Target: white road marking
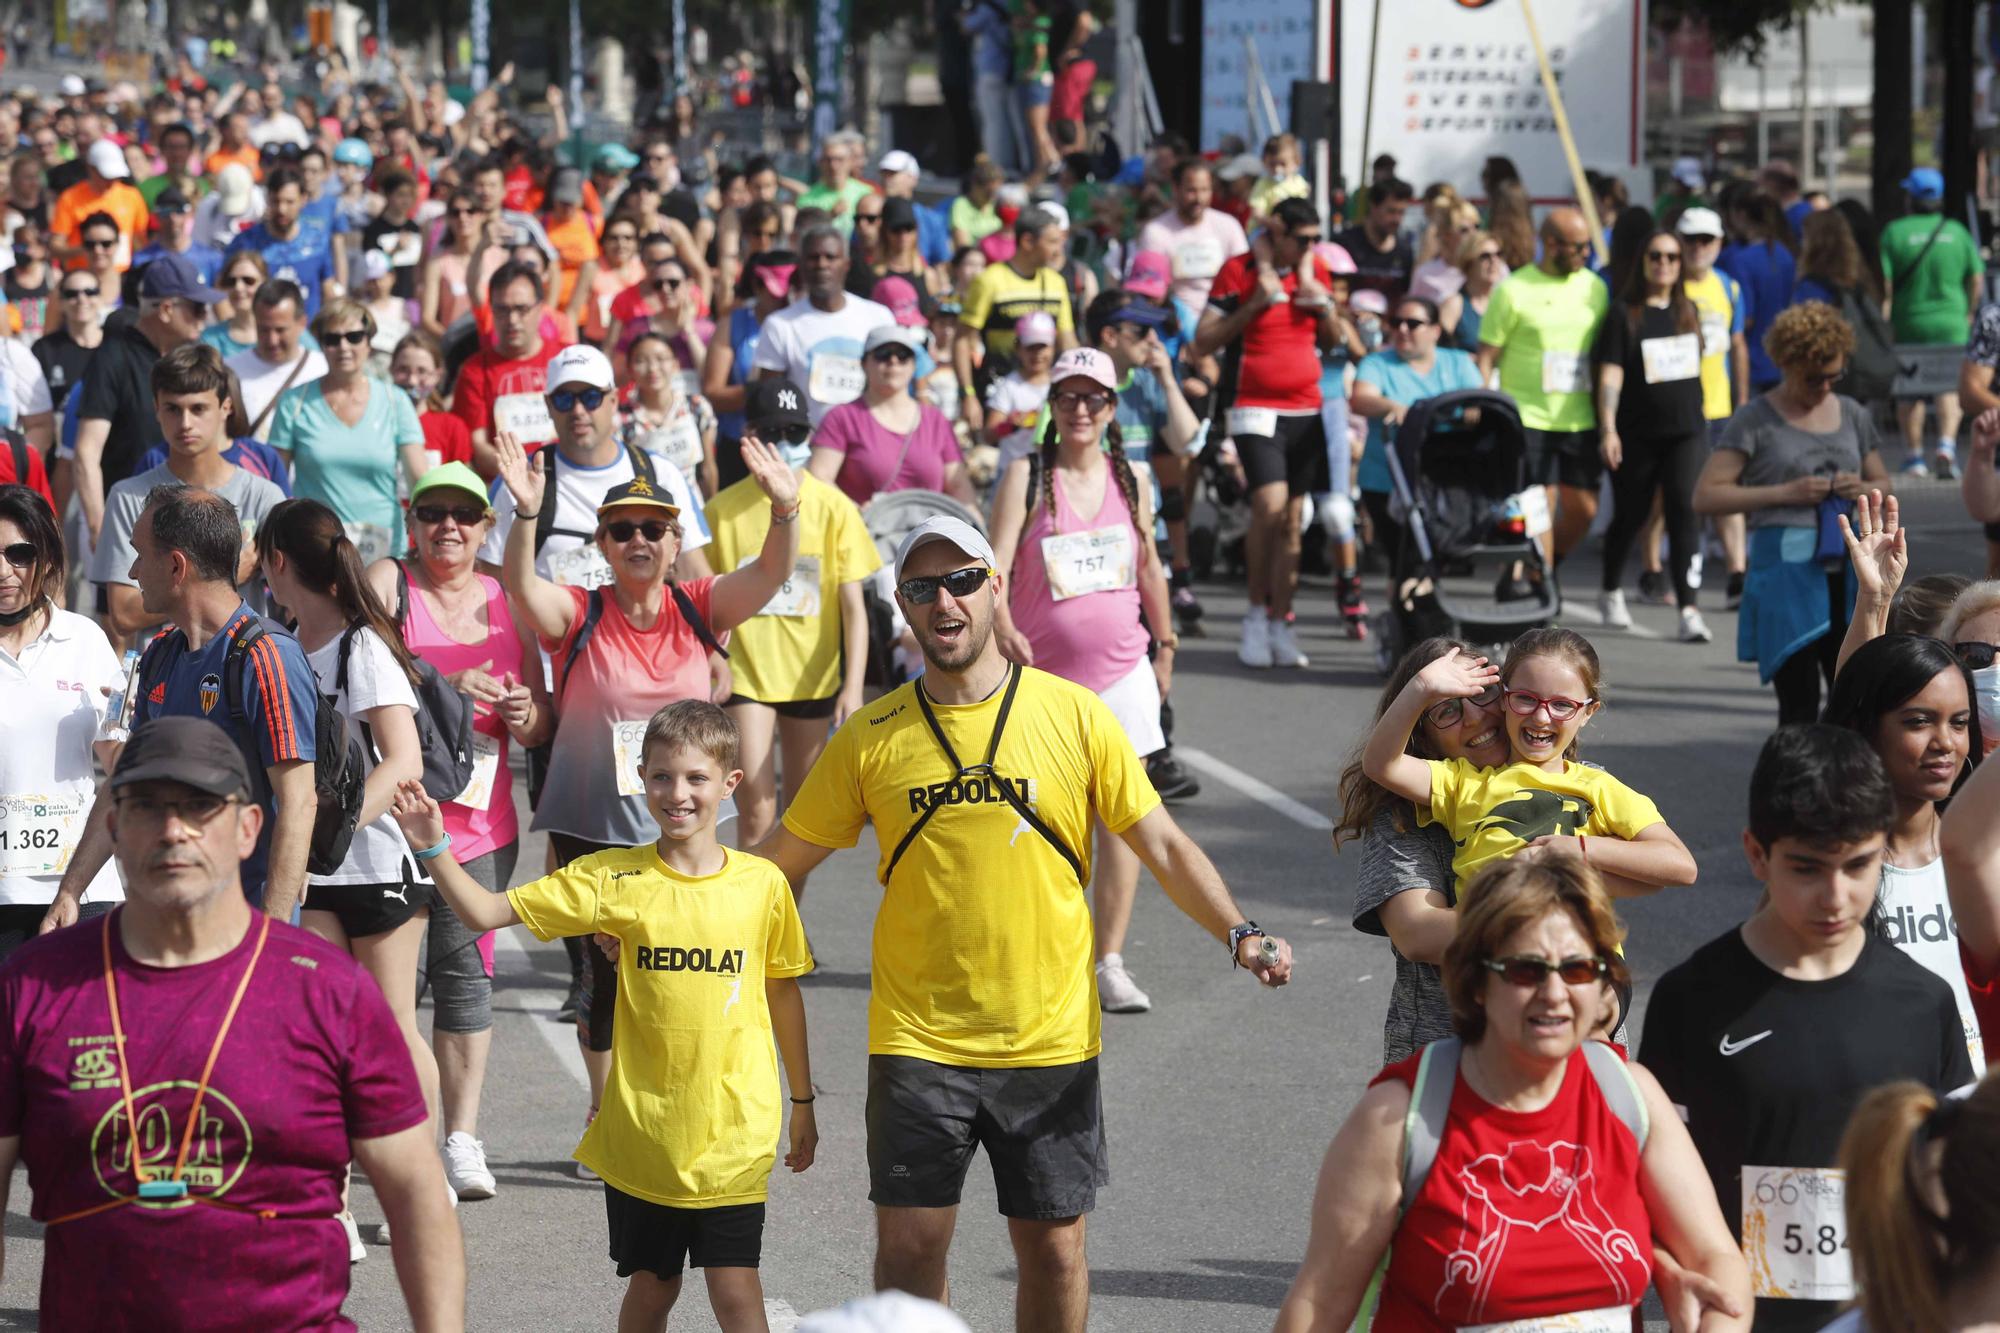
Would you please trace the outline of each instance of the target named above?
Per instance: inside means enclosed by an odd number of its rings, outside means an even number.
[[[772,1333],[791,1333],[799,1327],[802,1317],[788,1302],[776,1298],[766,1298],[765,1303],[766,1316]]]
[[[524,987],[510,992],[520,998],[516,1009],[535,1018],[535,1029],[553,1052],[559,1065],[569,1073],[579,1086],[588,1089],[588,1077],[575,1036],[575,1024],[558,1021],[556,1017],[564,997],[563,990],[539,987]],[[495,933],[496,957],[503,952],[520,964],[517,970],[531,975],[535,973],[534,963],[518,932],[525,929],[516,926]],[[556,956],[567,964],[566,954],[559,949]]]
[[[1201,750],[1181,746],[1175,748],[1175,754],[1223,783],[1256,800],[1306,828],[1321,832],[1331,832],[1333,822],[1322,814],[1250,775]]]

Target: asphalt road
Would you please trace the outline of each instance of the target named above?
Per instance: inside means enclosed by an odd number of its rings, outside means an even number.
[[[1330,1135],[1377,1067],[1391,968],[1386,943],[1349,927],[1354,855],[1334,856],[1326,834],[1339,770],[1370,719],[1379,683],[1368,646],[1339,637],[1327,588],[1311,588],[1300,605],[1308,670],[1253,676],[1234,662],[1235,597],[1219,586],[1205,590],[1214,637],[1186,643],[1176,687],[1180,745],[1205,789],[1174,812],[1218,864],[1244,910],[1294,943],[1297,980],[1283,991],[1263,992],[1146,880],[1125,956],[1156,1007],[1145,1016],[1106,1016],[1103,1064],[1113,1179],[1089,1223],[1094,1328],[1156,1332],[1267,1329],[1304,1248],[1314,1173]],[[1586,734],[1590,756],[1654,798],[1702,866],[1698,885],[1625,905],[1640,1022],[1653,978],[1746,914],[1755,899],[1738,843],[1748,771],[1776,716],[1771,695],[1733,655],[1736,616],[1721,610],[1719,586],[1704,595],[1715,644],[1676,644],[1672,609],[1634,606],[1637,632],[1595,632],[1595,552],[1578,557],[1567,623],[1592,635],[1604,663],[1607,706]],[[572,1036],[552,1018],[567,973],[560,950],[516,932],[500,953],[496,1034],[481,1129],[501,1190],[494,1200],[461,1207],[471,1278],[468,1326],[479,1329],[604,1329],[613,1326],[621,1288],[606,1257],[601,1187],[574,1180],[570,1160],[587,1101]],[[867,1291],[873,1246],[862,1128],[870,927],[877,899],[871,843],[816,873],[802,904],[820,967],[805,983],[823,1139],[812,1170],[773,1178],[762,1270],[774,1325]],[[972,1169],[952,1258],[953,1299],[974,1330],[1011,1329],[1013,1263],[983,1158]],[[1984,568],[1983,544],[1949,486],[1915,483],[1905,501],[1916,573]],[[42,1248],[19,1176],[4,1224],[9,1260],[0,1289],[0,1328],[32,1327]],[[365,1328],[407,1326],[387,1247],[354,1269],[348,1312]],[[689,1283],[675,1328],[714,1328],[698,1283]],[[354,1207],[371,1241],[382,1212],[358,1181]],[[541,864],[536,838],[521,864]]]

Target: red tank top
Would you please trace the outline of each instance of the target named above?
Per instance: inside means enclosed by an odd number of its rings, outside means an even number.
[[[1546,1108],[1527,1113],[1502,1110],[1485,1101],[1459,1076],[1435,1163],[1397,1231],[1374,1327],[1401,1330],[1457,1329],[1560,1314],[1603,1311],[1605,1328],[1631,1328],[1630,1309],[1642,1299],[1650,1281],[1651,1224],[1639,1187],[1641,1147],[1604,1099],[1580,1049],[1571,1055],[1561,1089]],[[1421,1052],[1382,1070],[1373,1083],[1392,1079],[1413,1087]]]
[[[498,680],[509,674],[522,678],[522,644],[503,589],[497,580],[483,574],[475,575],[486,599],[487,641],[469,645],[450,638],[438,625],[414,580],[410,585],[404,635],[407,646],[446,676],[476,666]],[[512,797],[512,776],[508,761],[509,733],[499,715],[482,703],[475,714],[475,730],[498,743],[497,762],[486,808],[473,809],[455,802],[442,803],[444,823],[453,840],[453,854],[461,863],[518,840],[518,818]]]

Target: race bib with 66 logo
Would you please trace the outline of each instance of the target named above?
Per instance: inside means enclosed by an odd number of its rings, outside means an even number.
[[[1833,1301],[1851,1300],[1855,1291],[1844,1204],[1844,1172],[1831,1168],[1745,1166],[1742,1171],[1742,1248],[1751,1272],[1754,1293],[1757,1297]]]

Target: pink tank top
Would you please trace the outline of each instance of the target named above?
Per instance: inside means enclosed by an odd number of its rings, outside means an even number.
[[[468,668],[480,668],[498,680],[511,673],[518,679],[522,676],[522,647],[501,583],[480,573],[476,577],[486,597],[487,642],[466,645],[449,637],[436,622],[414,580],[410,585],[404,631],[407,646],[446,676]],[[452,802],[442,804],[445,827],[453,839],[453,856],[461,863],[517,841],[519,831],[508,761],[509,736],[502,718],[482,704],[476,713],[475,732],[497,742],[497,768],[493,773],[490,795],[483,809]]]
[[[1131,510],[1108,465],[1103,500],[1095,516],[1080,516],[1071,505],[1058,478],[1053,486],[1053,507],[1037,508],[1013,560],[1009,605],[1014,623],[1034,648],[1035,665],[1098,692],[1125,678],[1146,656],[1149,636],[1142,622],[1136,578],[1141,549]]]

